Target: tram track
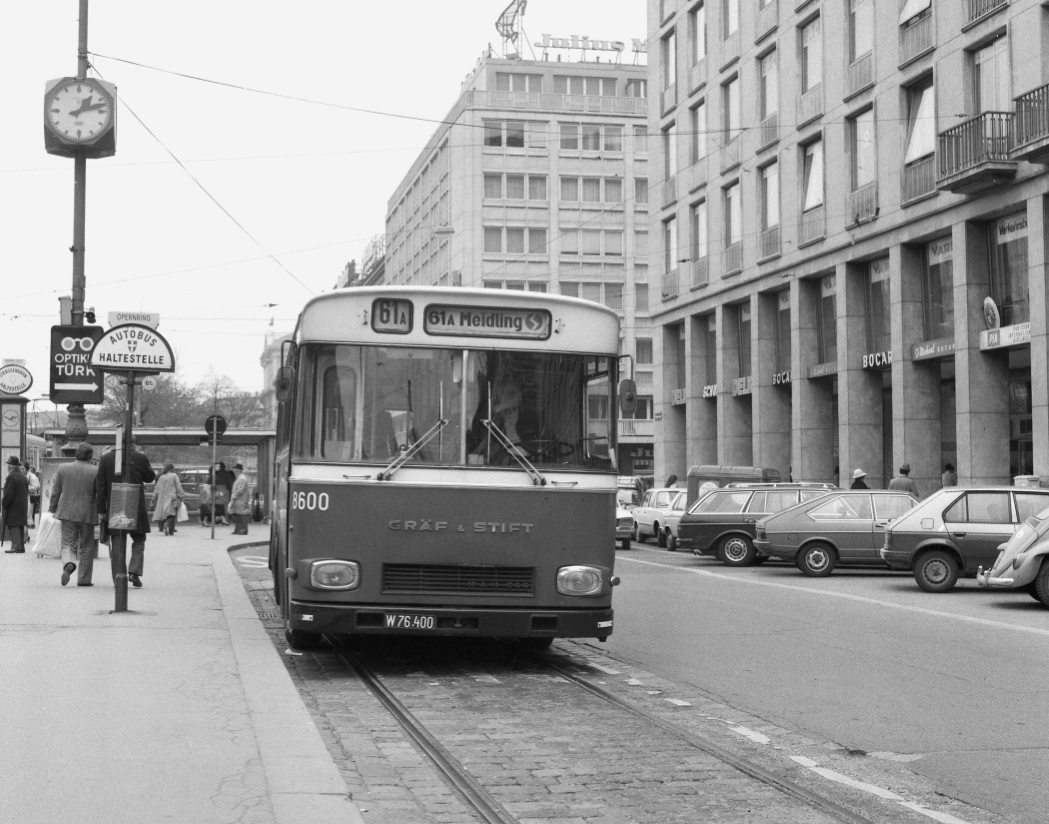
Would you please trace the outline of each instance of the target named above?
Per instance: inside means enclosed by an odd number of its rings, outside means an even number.
[[[706,738],[685,727],[662,718],[645,708],[627,700],[577,674],[545,654],[522,651],[514,644],[493,642],[493,646],[518,659],[525,659],[534,671],[525,677],[536,677],[536,673],[545,673],[549,681],[560,680],[579,689],[575,697],[562,702],[567,706],[594,699],[603,703],[605,709],[594,714],[606,720],[615,718],[607,713],[608,707],[633,719],[634,723],[658,732],[652,734],[669,738],[716,761],[721,770],[739,773],[787,801],[792,813],[776,820],[809,822],[830,821],[848,824],[873,824],[871,820],[824,796]],[[392,673],[381,674],[364,659],[346,636],[328,635],[327,639],[338,656],[397,721],[405,733],[430,762],[464,805],[486,824],[514,824],[519,818],[497,798],[500,787],[485,788],[482,776],[475,775],[453,752],[455,744],[441,743],[442,733],[428,728],[386,682],[398,680]],[[631,725],[617,718],[601,729],[621,730]],[[697,768],[700,782],[707,780],[712,770],[701,765]],[[687,813],[687,795],[678,793],[682,813]],[[424,707],[428,715],[433,715],[433,705]],[[542,689],[542,682],[533,682],[534,689]],[[500,708],[495,714],[504,714],[506,709]],[[628,736],[622,739],[626,747]]]

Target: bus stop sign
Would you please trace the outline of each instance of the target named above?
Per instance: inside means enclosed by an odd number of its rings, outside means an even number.
[[[204,429],[209,436],[220,436],[226,431],[228,424],[227,419],[221,415],[211,415],[205,420]]]

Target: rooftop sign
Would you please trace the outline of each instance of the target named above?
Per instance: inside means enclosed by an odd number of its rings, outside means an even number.
[[[534,43],[535,46],[545,49],[549,48],[621,52],[625,50],[625,41],[592,40],[587,36],[570,35],[566,38],[554,37],[548,34],[542,34],[542,40]],[[646,41],[635,38],[631,40],[633,51],[637,52],[646,53]]]

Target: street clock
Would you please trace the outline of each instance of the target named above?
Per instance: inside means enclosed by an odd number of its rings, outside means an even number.
[[[96,79],[65,77],[45,83],[44,114],[45,149],[48,153],[68,157],[104,158],[114,155],[116,143],[116,87]]]

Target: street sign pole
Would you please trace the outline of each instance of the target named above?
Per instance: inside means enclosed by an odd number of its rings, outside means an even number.
[[[217,427],[213,427],[211,435],[212,447],[212,452],[211,473],[212,477],[211,492],[211,539],[214,540],[215,536],[216,504],[217,473],[215,469],[217,461],[217,446],[218,432]]]
[[[115,607],[113,613],[127,612],[128,597],[127,544],[129,531],[119,530],[114,533],[111,551],[111,561],[115,590]],[[134,400],[135,372],[127,371],[127,405],[126,420],[123,435],[124,439],[122,461],[120,473],[125,484],[130,481],[129,471],[131,463],[130,456],[132,441],[134,417]]]

